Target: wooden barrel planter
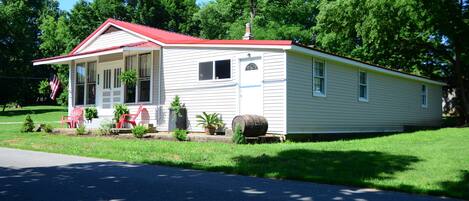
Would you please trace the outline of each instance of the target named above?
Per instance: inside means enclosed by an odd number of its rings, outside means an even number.
[[[238,124],[241,128],[241,130],[246,137],[256,137],[260,136],[265,135],[268,129],[268,123],[266,118],[262,116],[256,115],[239,115],[235,117],[234,117],[232,121],[232,128],[234,132]]]

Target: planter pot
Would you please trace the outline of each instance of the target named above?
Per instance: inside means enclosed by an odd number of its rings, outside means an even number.
[[[180,115],[176,114],[176,111],[169,109],[169,114],[168,127],[169,131],[172,131],[176,129],[180,129],[187,130],[187,112],[186,108],[181,108],[180,111]]]
[[[214,135],[216,130],[216,128],[214,127],[206,127],[205,130],[206,134],[210,135]]]

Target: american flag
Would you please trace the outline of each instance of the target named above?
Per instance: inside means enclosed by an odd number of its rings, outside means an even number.
[[[59,77],[58,79],[57,75],[53,75],[53,77],[51,78],[49,83],[51,88],[51,93],[50,98],[53,100],[55,100],[60,84]]]

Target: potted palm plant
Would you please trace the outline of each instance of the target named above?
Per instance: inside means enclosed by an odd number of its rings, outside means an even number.
[[[216,129],[224,125],[224,124],[218,113],[213,113],[209,114],[205,112],[204,111],[202,115],[196,115],[198,125],[202,125],[202,126],[207,134],[212,135],[215,133]]]

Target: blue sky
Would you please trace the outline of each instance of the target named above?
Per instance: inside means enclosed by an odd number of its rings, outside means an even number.
[[[78,0],[58,0],[60,4],[58,5],[60,5],[60,9],[69,11]],[[204,3],[209,1],[211,0],[197,0],[195,1],[199,4]]]

